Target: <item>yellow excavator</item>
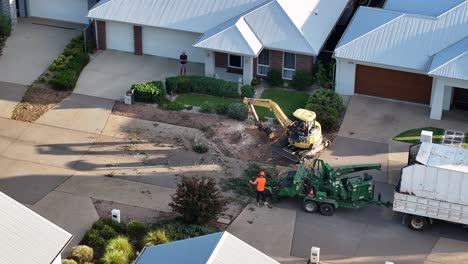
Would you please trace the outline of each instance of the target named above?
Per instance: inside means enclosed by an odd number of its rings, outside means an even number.
[[[274,152],[283,156],[291,161],[298,162],[304,157],[311,158],[315,158],[329,146],[329,141],[323,139],[321,125],[316,120],[316,114],[312,111],[304,109],[297,109],[293,114],[294,120],[290,120],[277,103],[269,99],[243,98],[243,102],[247,107],[249,112],[249,116],[254,119],[259,129],[265,132],[271,140],[276,141],[271,145]],[[270,127],[264,125],[259,119],[254,106],[269,108],[273,113],[281,126],[282,126],[287,137],[279,139]]]

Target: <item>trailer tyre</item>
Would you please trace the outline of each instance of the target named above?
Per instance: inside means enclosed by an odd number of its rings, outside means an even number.
[[[429,223],[428,219],[425,217],[414,215],[409,215],[407,220],[407,224],[410,229],[417,231],[422,231],[426,229],[428,227]]]
[[[303,201],[303,210],[308,213],[314,213],[318,211],[318,204],[314,201],[307,200],[309,201]]]
[[[322,203],[320,206],[320,213],[325,216],[330,216],[334,214],[335,208],[332,204],[326,203]]]

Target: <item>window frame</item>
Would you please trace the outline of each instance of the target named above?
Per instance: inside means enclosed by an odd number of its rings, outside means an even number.
[[[296,71],[297,65],[297,54],[295,53],[287,52],[283,52],[282,69],[282,78],[285,80],[292,80]],[[285,55],[286,53],[295,55],[294,56],[294,69],[290,68],[286,68],[285,65]],[[291,78],[286,78],[284,74],[286,70],[293,73]]]
[[[263,49],[262,51],[259,55],[257,59],[257,75],[262,76],[267,76],[269,69],[270,71],[271,58],[271,54],[269,49]],[[260,54],[261,54],[265,51],[268,51],[268,64],[269,65],[260,63]],[[266,74],[261,74],[260,68],[262,68],[262,67],[266,69]]]
[[[234,54],[228,54],[228,67],[230,68],[239,69],[243,69],[243,56],[238,55]],[[240,67],[231,65],[231,56],[235,56],[240,57],[240,63],[241,63]]]

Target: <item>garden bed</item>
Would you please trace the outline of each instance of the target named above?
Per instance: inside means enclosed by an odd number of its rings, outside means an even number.
[[[71,94],[71,91],[59,91],[52,89],[49,85],[38,83],[34,83],[26,92],[21,101],[15,108],[12,114],[11,118],[17,120],[27,122],[34,122],[41,116],[54,106],[59,103],[65,98]]]

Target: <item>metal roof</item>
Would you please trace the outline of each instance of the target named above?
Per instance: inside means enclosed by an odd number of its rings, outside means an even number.
[[[139,257],[135,260],[135,264],[152,264],[156,262],[160,263],[171,264],[187,263],[194,264],[236,264],[240,263],[247,264],[277,264],[279,263],[227,232],[214,233],[216,234],[207,235],[190,239],[178,241],[146,248],[142,251]]]
[[[27,263],[28,264],[44,264],[51,263],[61,252],[71,239],[72,235],[47,220],[21,204],[1,192],[0,193],[0,263],[5,264]]]
[[[123,0],[108,0],[99,3],[90,10],[88,17],[92,19],[123,22],[133,24],[166,28],[200,33],[204,33],[194,45],[196,47],[253,56],[258,55],[262,48],[267,48],[283,50],[291,52],[314,55],[318,54],[347,4],[349,0],[235,0],[138,0],[129,1]]]
[[[454,147],[445,145],[426,143],[422,143],[418,152],[416,159],[419,162],[425,165],[438,168],[461,172],[468,173],[468,150],[461,148]]]
[[[429,70],[434,56],[448,47],[468,37],[468,0],[463,3],[436,17],[417,15],[366,7],[360,7],[342,39],[335,50],[335,57],[410,69],[427,73]],[[365,21],[372,21],[378,20],[372,23],[375,27],[365,26]],[[463,79],[468,80],[467,74]]]
[[[468,79],[468,37],[460,41],[435,55],[432,62],[429,72],[430,75],[458,79]]]
[[[409,0],[387,0],[385,4],[384,9],[405,13],[411,13],[424,15],[431,16],[437,16],[449,10],[455,6],[465,1],[466,0]]]
[[[95,19],[113,21],[142,25],[166,28],[199,33],[203,33],[210,29],[219,25],[226,21],[259,5],[269,0],[163,0],[102,0],[91,9],[88,14],[88,18]]]

